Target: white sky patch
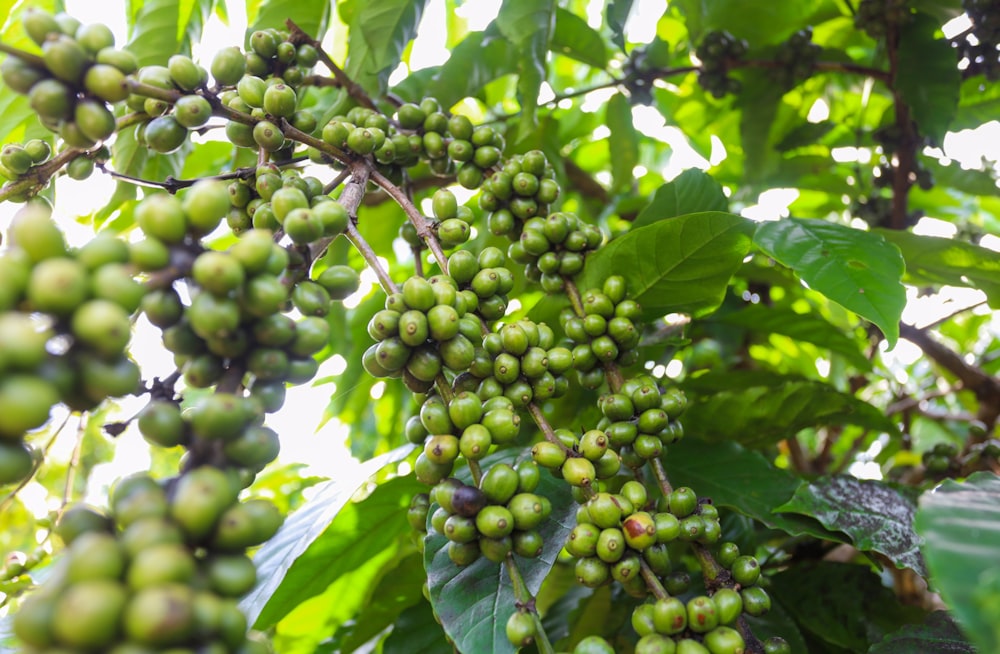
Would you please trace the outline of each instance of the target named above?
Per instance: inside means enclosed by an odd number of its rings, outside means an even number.
[[[657,20],[652,17],[659,17],[663,10],[665,3],[661,0],[638,0],[634,4],[624,27],[626,39],[633,43],[650,43],[656,35]]]
[[[829,106],[824,99],[818,98],[811,107],[807,115],[808,122],[813,123],[818,123],[828,119],[830,113]]]
[[[470,31],[480,31],[485,29],[489,24],[498,15],[502,0],[476,0],[473,2],[467,2],[456,8],[455,13],[466,20],[468,27]]]
[[[763,191],[758,197],[757,204],[746,207],[741,211],[741,215],[758,222],[778,220],[783,217],[789,217],[788,206],[799,197],[799,190],[789,188],[776,188]]]
[[[447,39],[446,27],[447,23],[446,9],[444,0],[432,0],[426,5],[417,30],[417,36],[414,40],[410,56],[410,66],[413,71],[440,64],[447,59],[449,52],[446,47]],[[476,5],[490,4],[486,2],[477,2]],[[393,84],[402,80],[390,81]]]

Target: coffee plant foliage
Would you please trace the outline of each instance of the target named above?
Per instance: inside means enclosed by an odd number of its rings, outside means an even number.
[[[0,497],[0,651],[32,654],[541,652],[659,654],[993,652],[1000,650],[1000,329],[1000,232],[995,139],[1000,96],[1000,5],[986,0],[680,0],[664,3],[504,0],[496,6],[455,0],[256,0],[239,9],[218,0],[140,0],[124,3],[126,35],[67,12],[62,0],[0,2]],[[242,30],[241,43],[206,40],[213,21]],[[445,49],[436,65],[419,68],[414,41]],[[324,400],[290,418],[281,408],[306,391]],[[958,140],[982,147],[981,161],[953,161]],[[102,205],[82,216],[78,197],[97,193]],[[351,463],[329,463],[346,444]]]

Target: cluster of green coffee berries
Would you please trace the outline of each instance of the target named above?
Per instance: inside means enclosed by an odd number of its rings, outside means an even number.
[[[521,155],[514,155],[484,183],[479,199],[480,208],[489,212],[487,226],[490,232],[498,236],[507,236],[512,240],[517,240],[521,233],[523,223],[537,216],[545,217],[549,212],[549,206],[555,202],[559,195],[559,187],[555,179],[554,170],[540,150],[533,150]],[[549,239],[554,243],[562,243],[568,231],[559,240]],[[578,224],[570,226],[570,230],[582,227]]]
[[[9,55],[0,66],[3,82],[15,92],[27,95],[31,106],[44,126],[57,133],[71,147],[90,149],[113,134],[116,126],[115,117],[106,104],[124,100],[129,94],[125,76],[137,70],[136,60],[128,51],[114,49],[114,37],[110,29],[102,24],[82,25],[75,18],[63,13],[54,16],[40,9],[28,8],[23,13],[23,26],[27,34],[42,50],[41,63]]]
[[[457,391],[447,404],[438,394],[429,395],[422,404],[418,415],[411,417],[406,424],[406,437],[411,442],[424,447],[415,464],[416,478],[422,482],[433,486],[452,473],[454,464],[460,454],[468,461],[479,461],[490,453],[494,445],[506,445],[512,443],[519,434],[520,418],[512,401],[502,395],[483,401],[474,391]]]
[[[218,654],[256,654],[270,651],[267,645],[248,634],[247,622],[237,603],[256,584],[256,569],[246,550],[272,537],[284,520],[274,504],[262,499],[236,500],[242,486],[237,478],[212,467],[199,467],[172,481],[169,488],[144,474],[120,480],[112,491],[110,516],[84,505],[69,508],[55,529],[68,546],[41,587],[23,602],[13,619],[14,634],[28,647],[23,652],[77,651],[121,654],[197,646],[199,652]]]
[[[73,411],[90,410],[106,398],[123,396],[137,391],[140,383],[138,367],[124,354],[132,332],[130,318],[144,297],[144,287],[133,278],[128,244],[111,235],[100,235],[78,250],[70,250],[53,220],[47,201],[39,199],[26,204],[13,218],[6,248],[0,252],[0,366],[0,485],[25,478],[33,467],[30,453],[23,443],[24,434],[47,423],[52,407],[60,402]]]
[[[0,176],[8,180],[13,180],[27,173],[35,166],[41,165],[50,159],[52,152],[51,147],[46,141],[39,139],[32,139],[23,144],[9,143],[0,150]],[[75,174],[69,173],[71,177],[78,178]]]
[[[886,36],[890,24],[898,24],[910,19],[912,13],[907,0],[861,0],[858,4],[854,16],[855,27],[864,31],[875,40]]]
[[[968,66],[965,75],[983,74],[987,79],[992,81],[1000,77],[1000,54],[998,54],[997,45],[1000,40],[1000,7],[990,0],[963,0],[962,7],[972,23],[972,34],[975,40],[963,39],[958,45],[961,56],[968,60]]]
[[[614,362],[626,366],[635,363],[640,336],[636,323],[641,315],[641,307],[633,300],[627,298],[625,281],[621,276],[611,275],[603,282],[601,290],[587,289],[580,297],[584,316],[579,316],[570,308],[560,313],[560,320],[564,333],[575,345],[572,350],[573,367],[578,373],[581,386],[593,389],[599,387],[604,381],[603,365]]]
[[[783,88],[790,89],[809,78],[813,73],[822,48],[812,41],[812,28],[805,28],[794,33],[779,46],[774,56],[774,62],[779,65],[768,70],[769,74],[773,80]]]
[[[429,533],[427,525],[448,539],[447,553],[452,562],[459,566],[469,565],[482,556],[495,563],[502,562],[511,552],[525,558],[535,558],[541,554],[545,542],[538,529],[551,513],[552,507],[548,498],[535,493],[540,480],[539,468],[527,459],[514,466],[506,463],[493,464],[483,475],[478,486],[466,484],[454,478],[445,478],[435,485],[430,494],[418,494],[412,500],[408,514],[409,521],[418,533]],[[417,543],[422,548],[424,542],[422,538]]]
[[[427,279],[415,275],[404,283],[400,292],[391,294],[386,298],[385,309],[373,315],[368,327],[369,334],[378,341],[365,352],[363,359],[366,370],[375,377],[402,376],[410,388],[416,392],[426,392],[445,367],[457,373],[466,370],[473,362],[475,355],[475,344],[480,340],[481,328],[479,320],[470,311],[470,306],[474,308],[479,299],[474,293],[459,290],[454,279],[446,275],[437,275]]]
[[[703,39],[696,49],[696,55],[701,64],[698,74],[698,82],[707,91],[717,98],[721,98],[728,94],[734,94],[739,93],[742,87],[740,81],[732,77],[728,73],[734,62],[741,60],[746,54],[749,46],[745,40],[738,39],[728,32],[722,31],[710,31]]]

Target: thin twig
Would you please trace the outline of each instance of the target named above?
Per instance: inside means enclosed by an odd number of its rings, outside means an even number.
[[[333,74],[338,85],[346,89],[349,95],[359,102],[363,106],[370,109],[377,110],[377,106],[364,89],[347,75],[330,57],[324,50],[321,43],[304,31],[289,18],[286,23],[294,41],[310,44],[316,49],[320,60]]]

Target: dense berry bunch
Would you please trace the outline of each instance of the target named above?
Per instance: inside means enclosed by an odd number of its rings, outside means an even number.
[[[699,84],[716,98],[721,98],[728,94],[736,94],[741,90],[742,86],[740,82],[728,74],[733,63],[738,61],[746,55],[748,48],[747,41],[736,38],[727,32],[719,31],[712,31],[706,35],[696,49],[696,55],[702,64],[698,74]]]
[[[213,467],[200,467],[189,472],[168,489],[144,474],[121,480],[112,492],[110,516],[80,504],[66,511],[56,529],[68,547],[41,589],[29,597],[16,614],[13,623],[15,633],[28,648],[25,652],[46,652],[65,647],[74,651],[122,653],[197,645],[202,652],[248,654],[268,651],[268,647],[247,634],[247,622],[236,602],[256,584],[256,569],[244,551],[271,538],[283,522],[280,513],[268,500],[237,501],[239,480]]]
[[[106,398],[124,396],[140,389],[139,369],[124,353],[131,336],[131,315],[143,300],[144,288],[133,278],[128,244],[112,236],[99,236],[79,250],[70,250],[51,217],[51,207],[43,200],[33,200],[17,213],[10,228],[8,247],[0,252],[0,386],[0,483],[9,483],[26,477],[32,469],[32,459],[22,440],[26,432],[46,424],[53,406],[60,403],[74,411],[90,410]]]
[[[911,9],[907,5],[907,0],[861,0],[858,4],[854,18],[855,26],[869,34],[873,38],[878,39],[883,38],[887,35],[890,25],[899,24],[911,19]]]
[[[779,46],[775,56],[775,61],[779,66],[770,69],[771,77],[783,88],[792,88],[807,79],[813,74],[815,66],[822,48],[817,44],[812,42],[812,28],[806,28],[793,34],[783,43]]]

